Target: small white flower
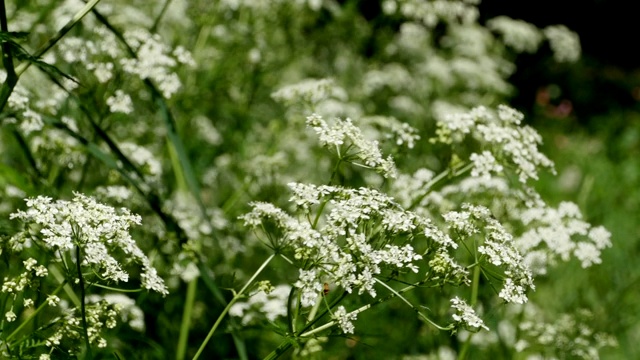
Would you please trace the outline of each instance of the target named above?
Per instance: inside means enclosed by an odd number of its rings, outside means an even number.
[[[471,154],[470,159],[473,164],[473,167],[471,173],[472,177],[482,177],[485,179],[490,179],[492,173],[496,174],[500,174],[503,170],[503,165],[498,164],[494,156],[488,151],[483,151],[482,154],[477,154],[475,153]]]
[[[5,313],[5,317],[7,321],[7,322],[11,322],[15,321],[17,317],[15,313],[11,310]]]
[[[528,299],[525,293],[525,289],[523,286],[515,284],[511,278],[506,278],[504,285],[499,294],[499,297],[510,303],[522,304],[527,303]]]
[[[499,16],[488,21],[487,26],[488,28],[497,32],[502,36],[504,43],[519,52],[525,52],[532,53],[536,51],[543,39],[542,33],[540,31],[536,26],[521,20],[515,20],[505,16]]]
[[[395,164],[391,156],[384,158],[379,148],[378,141],[366,139],[360,128],[354,125],[350,118],[343,119],[335,118],[331,126],[319,115],[315,113],[307,117],[307,126],[313,129],[318,136],[321,144],[332,151],[336,148],[340,148],[344,144],[351,148],[347,154],[341,154],[342,158],[357,165],[374,169],[386,178],[395,178],[397,175]],[[357,158],[360,163],[354,162]]]
[[[60,298],[55,295],[49,295],[46,300],[49,306],[56,306],[59,304],[60,300]]]
[[[565,25],[555,25],[544,28],[543,32],[549,41],[549,44],[554,54],[555,60],[559,62],[575,62],[580,58],[581,52],[581,47],[578,34],[570,30]]]
[[[106,103],[109,107],[109,109],[112,113],[121,112],[119,113],[130,114],[133,110],[133,103],[130,96],[121,90],[116,90],[115,94],[111,96],[107,99]]]
[[[452,307],[456,312],[452,316],[456,322],[468,327],[474,328],[478,331],[481,327],[486,330],[490,330],[484,323],[482,319],[478,317],[473,309],[463,300],[458,297],[454,297],[456,298],[451,299]]]
[[[353,334],[355,329],[355,328],[352,322],[357,319],[357,313],[353,312],[349,313],[346,310],[344,306],[340,306],[332,313],[332,318],[337,321],[340,327],[345,334]]]
[[[285,86],[270,95],[276,101],[286,104],[293,104],[301,102],[306,103],[315,104],[330,97],[336,89],[333,80],[329,79],[322,79],[318,80],[314,79],[307,79],[296,84]]]

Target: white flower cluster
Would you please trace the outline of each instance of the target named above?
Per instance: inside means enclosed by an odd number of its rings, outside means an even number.
[[[542,141],[541,136],[532,128],[528,126],[520,126],[523,116],[521,112],[504,105],[500,105],[496,114],[481,106],[473,109],[467,113],[452,114],[438,122],[439,132],[439,138],[433,140],[444,142],[461,142],[468,134],[482,145],[490,147],[492,155],[499,161],[504,161],[504,165],[514,166],[521,182],[526,183],[528,179],[538,179],[538,168],[546,168],[554,171],[553,162],[538,150],[538,146]],[[483,163],[490,160],[485,154]],[[496,165],[491,165],[494,172]],[[479,170],[477,174],[483,174]]]
[[[48,275],[48,271],[46,267],[42,265],[37,265],[37,259],[29,258],[22,262],[26,271],[14,278],[4,277],[0,292],[12,294],[16,294],[24,291],[26,287],[31,287],[33,279],[46,277]]]
[[[543,31],[544,34],[547,38],[554,55],[555,60],[559,62],[575,62],[580,58],[581,52],[581,47],[578,34],[570,30],[564,25],[547,26]]]
[[[454,248],[458,245],[428,220],[402,209],[387,196],[374,190],[365,188],[351,189],[333,186],[319,186],[296,183],[290,183],[293,194],[290,200],[307,215],[317,204],[326,204],[327,213],[321,226],[315,228],[307,221],[300,221],[269,203],[252,203],[253,210],[241,217],[247,226],[258,227],[265,221],[272,221],[283,232],[278,246],[288,249],[293,252],[296,259],[310,265],[300,271],[299,279],[294,285],[302,291],[302,306],[311,306],[316,302],[325,282],[339,286],[349,292],[358,289],[358,294],[368,293],[372,298],[376,296],[374,277],[384,270],[417,272],[418,268],[414,262],[422,258],[409,242],[418,235],[425,237],[443,249]],[[403,245],[391,244],[388,239],[404,238]]]
[[[129,275],[123,268],[123,264],[135,263],[142,266],[142,287],[165,295],[169,292],[147,257],[130,236],[129,229],[131,225],[140,225],[141,220],[140,216],[132,214],[125,207],[118,211],[111,207],[98,203],[94,199],[75,192],[74,200],[70,201],[58,200],[54,202],[51,198],[43,196],[26,199],[28,209],[24,211],[20,210],[10,215],[10,219],[20,219],[28,227],[13,237],[29,237],[34,241],[41,242],[44,247],[57,252],[71,250],[77,246],[81,249],[83,267],[90,267],[92,272],[98,273],[103,280],[116,282],[129,281]],[[127,256],[121,263],[112,254],[121,252]]]
[[[374,169],[387,178],[395,178],[397,171],[392,157],[383,158],[377,141],[371,141],[365,138],[361,130],[353,124],[352,120],[348,118],[343,120],[338,118],[334,119],[334,124],[331,126],[319,115],[315,113],[307,117],[307,125],[310,127],[318,134],[321,144],[329,149],[336,149],[340,157],[347,161],[352,157],[357,159],[363,163],[353,162],[354,164]],[[342,147],[347,153],[341,154]]]
[[[109,106],[109,110],[113,113],[119,112],[121,113],[128,114],[133,111],[133,104],[130,96],[121,90],[116,90],[115,94],[111,96],[106,100],[106,104]]]
[[[365,94],[370,95],[383,88],[387,87],[396,92],[407,89],[407,85],[411,83],[414,80],[408,70],[403,66],[399,64],[390,64],[379,70],[370,70],[364,75],[363,84],[363,90]]]
[[[32,109],[29,103],[31,96],[28,90],[19,84],[17,84],[10,95],[7,101],[7,108],[17,115],[20,119],[19,127],[24,133],[26,135],[32,132],[40,131],[45,126],[41,115]],[[0,70],[0,83],[4,83],[7,75],[5,70]],[[15,118],[9,118],[7,122],[14,123],[17,121]]]
[[[61,58],[67,63],[83,63],[101,84],[113,79],[115,67],[120,66],[127,73],[138,76],[142,80],[149,79],[157,85],[164,97],[169,98],[179,90],[181,83],[174,69],[180,64],[194,67],[195,63],[188,50],[178,47],[172,50],[162,42],[160,36],[141,29],[124,32],[124,38],[136,53],[136,58],[129,58],[123,50],[115,36],[105,27],[99,26],[94,29],[95,41],[76,37],[65,37],[58,47]],[[131,107],[123,107],[124,94],[116,95],[112,98],[111,102],[120,106],[109,104],[112,111],[122,111]]]
[[[105,301],[114,307],[114,309],[118,314],[121,322],[126,323],[134,330],[142,333],[145,329],[144,314],[141,308],[136,305],[135,300],[121,293],[110,293],[103,295],[89,295],[87,299],[89,303],[98,303]],[[111,320],[115,322],[115,319]]]
[[[100,334],[107,329],[112,329],[116,327],[118,314],[120,310],[120,306],[111,304],[105,300],[101,300],[95,303],[90,303],[85,305],[85,315],[87,326],[86,330],[89,337],[90,344],[99,348],[105,348],[108,342]],[[66,310],[63,318],[55,321],[58,325],[56,331],[45,340],[45,346],[52,348],[57,348],[64,342],[68,343],[66,345],[71,356],[78,350],[83,338],[83,319],[78,308],[72,308]]]
[[[383,133],[386,138],[395,140],[395,144],[399,146],[405,146],[409,149],[414,148],[416,142],[422,138],[418,134],[418,130],[406,123],[400,121],[394,117],[384,116],[368,116],[361,119],[363,123],[381,128]]]
[[[337,321],[344,334],[353,334],[355,329],[353,323],[357,318],[357,312],[352,312],[348,313],[344,306],[339,306],[332,314],[332,318]]]
[[[302,7],[306,7],[314,11],[319,11],[323,5],[323,0],[275,0],[265,1],[243,0],[222,0],[220,3],[221,6],[230,10],[237,11],[241,9],[247,9],[264,12],[275,11],[273,7],[284,4],[288,6]]]
[[[393,14],[398,12],[407,18],[417,20],[429,27],[435,27],[441,21],[450,22],[461,21],[464,23],[470,23],[475,21],[479,16],[479,12],[476,6],[480,0],[467,0],[459,1],[437,0],[428,1],[414,0],[385,0],[382,5],[383,11],[387,14]]]
[[[151,181],[159,180],[162,174],[162,163],[155,157],[153,153],[144,147],[131,142],[125,142],[119,145],[121,150],[134,164],[139,166],[143,173],[149,177]]]
[[[491,173],[500,174],[503,170],[503,165],[498,164],[494,156],[488,151],[484,151],[480,154],[473,153],[470,155],[470,159],[473,164],[473,167],[471,173],[472,177],[482,177],[487,180],[491,178]]]
[[[173,52],[162,42],[160,36],[156,34],[151,34],[144,30],[125,31],[124,37],[127,42],[136,52],[138,58],[132,59],[121,59],[120,61],[125,72],[139,76],[143,80],[148,79],[153,81],[158,87],[165,98],[169,98],[178,91],[181,86],[181,82],[177,75],[173,70],[178,63],[191,66],[196,65],[188,52],[183,48],[176,48]]]
[[[597,331],[588,325],[593,316],[588,310],[580,309],[574,314],[560,314],[552,322],[545,321],[543,311],[529,303],[522,313],[517,313],[518,337],[513,345],[516,351],[530,353],[532,358],[535,354],[542,358],[542,354],[536,353],[542,346],[545,356],[553,354],[560,358],[573,358],[595,360],[600,359],[599,350],[604,347],[614,347],[618,345],[617,340],[611,335]]]
[[[76,63],[84,64],[88,70],[92,71],[98,82],[105,83],[113,78],[113,73],[115,60],[123,53],[119,46],[115,37],[110,31],[103,27],[96,27],[94,30],[96,41],[70,36],[64,37],[57,47],[58,53],[61,58],[64,62],[69,64]]]
[[[397,200],[403,207],[408,208],[411,206],[417,196],[426,193],[428,190],[427,186],[434,176],[434,172],[425,168],[420,168],[412,175],[404,174],[400,174],[397,178],[391,185],[393,192],[392,192]],[[417,208],[421,209],[422,207]]]
[[[463,300],[458,297],[455,297],[450,300],[453,308],[455,312],[452,316],[455,321],[463,326],[472,330],[478,331],[482,328],[486,330],[490,330],[484,323],[482,319],[478,317],[472,307],[470,306]]]
[[[524,210],[519,216],[524,225],[529,226],[528,230],[515,240],[516,245],[525,255],[525,260],[537,274],[545,274],[548,265],[553,265],[556,259],[559,258],[564,261],[568,261],[572,255],[581,261],[582,268],[586,268],[592,265],[601,263],[600,255],[602,250],[612,246],[610,239],[611,234],[602,226],[594,227],[582,220],[582,216],[577,206],[569,202],[561,202],[557,209],[546,207],[536,207]]]
[[[499,16],[492,19],[487,22],[487,27],[501,35],[505,44],[511,47],[518,52],[523,52],[534,53],[538,48],[543,39],[543,36],[540,30],[534,25],[521,20],[517,20],[504,16]]]
[[[521,304],[527,302],[526,290],[535,288],[533,281],[533,275],[515,246],[513,236],[494,218],[486,207],[463,204],[461,212],[452,211],[443,215],[450,228],[463,237],[467,237],[480,233],[484,233],[484,240],[478,248],[478,252],[486,257],[487,261],[495,266],[504,268],[505,280],[504,285],[498,296],[508,302]]]
[[[279,317],[287,316],[287,304],[288,298],[291,288],[289,285],[278,285],[269,292],[261,291],[253,295],[246,301],[238,301],[230,308],[229,313],[231,316],[240,317],[243,325],[251,324],[264,317],[270,321],[274,321]]]
[[[315,105],[335,95],[344,92],[330,79],[307,79],[295,84],[284,86],[270,95],[276,101],[286,105],[290,105],[302,103],[306,104]]]

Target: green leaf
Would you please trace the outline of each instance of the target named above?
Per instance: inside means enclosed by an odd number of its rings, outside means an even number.
[[[0,31],[0,42],[3,43],[7,42],[11,43],[15,43],[16,41],[23,40],[27,38],[29,34],[29,32],[17,32],[9,31],[11,32]]]

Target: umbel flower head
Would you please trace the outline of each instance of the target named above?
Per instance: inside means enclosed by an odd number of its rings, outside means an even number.
[[[30,247],[34,241],[56,254],[79,247],[81,255],[81,266],[91,268],[104,281],[117,283],[121,281],[125,282],[129,281],[129,274],[124,270],[124,266],[133,263],[142,266],[141,281],[144,288],[158,292],[164,295],[168,294],[167,288],[155,269],[151,266],[150,261],[131,237],[129,231],[130,225],[141,225],[141,218],[124,208],[117,210],[112,207],[98,203],[92,198],[79,193],[75,193],[72,201],[61,200],[53,201],[50,197],[42,196],[26,199],[28,209],[24,211],[20,210],[10,215],[10,219],[20,219],[25,225],[25,229],[13,237],[13,239],[26,239],[24,247]],[[13,246],[13,250],[21,250],[23,246]],[[14,245],[21,241],[12,241]]]

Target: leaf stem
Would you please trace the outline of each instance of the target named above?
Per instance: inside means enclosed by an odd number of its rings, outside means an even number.
[[[81,263],[81,255],[80,246],[76,244],[76,269],[77,269],[80,291],[80,297],[81,311],[82,323],[84,332],[84,336],[87,348],[87,359],[93,359],[90,341],[88,333],[88,327],[86,317],[86,309],[85,286],[84,279],[82,274]]]
[[[187,345],[188,336],[190,328],[193,308],[195,301],[197,286],[198,278],[196,277],[189,282],[187,287],[187,291],[183,313],[179,336],[177,348],[176,359],[179,360],[183,360],[185,356]]]
[[[275,253],[270,255],[248,281],[244,286],[233,298],[227,305],[223,310],[210,330],[207,336],[199,348],[196,354],[194,355],[193,360],[196,360],[201,355],[210,339],[221,322],[230,309],[242,296],[247,289],[275,256]]]

